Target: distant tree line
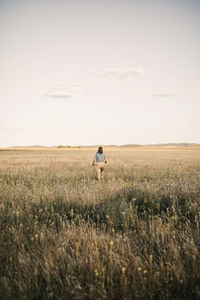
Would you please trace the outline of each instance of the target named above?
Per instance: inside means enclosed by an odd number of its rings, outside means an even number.
[[[56,148],[60,148],[58,149],[63,148],[81,148],[81,146],[76,146],[64,145],[60,145]]]

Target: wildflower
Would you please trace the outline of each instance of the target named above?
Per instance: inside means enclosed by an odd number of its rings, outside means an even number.
[[[110,245],[112,248],[113,244],[113,241],[110,241]]]
[[[99,270],[95,269],[95,276],[97,276],[98,278],[99,274],[98,271]]]
[[[150,255],[149,258],[150,258],[150,262],[152,262],[153,258],[153,255]]]
[[[144,270],[143,273],[146,274],[147,274],[147,270]]]
[[[113,234],[115,231],[113,227],[112,230]]]
[[[142,269],[141,267],[138,267],[138,268],[139,273]]]
[[[34,239],[34,237],[31,237],[32,242]]]
[[[124,273],[126,269],[125,267],[122,267],[121,271],[123,272],[121,273]]]
[[[38,234],[35,234],[35,238],[38,239]]]

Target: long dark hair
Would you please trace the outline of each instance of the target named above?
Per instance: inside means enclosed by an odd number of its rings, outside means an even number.
[[[98,149],[98,153],[101,154],[103,153],[103,148],[100,146]]]

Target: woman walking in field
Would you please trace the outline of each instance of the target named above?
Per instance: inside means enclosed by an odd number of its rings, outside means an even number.
[[[106,162],[107,164],[106,156],[104,152],[103,154],[103,148],[101,147],[99,147],[97,152],[94,157],[93,164],[93,166],[96,166],[97,173],[97,177],[99,181],[100,180],[104,173],[104,167]]]

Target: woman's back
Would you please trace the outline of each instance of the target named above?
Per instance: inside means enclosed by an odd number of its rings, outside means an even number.
[[[96,162],[105,162],[103,161],[107,158],[106,157],[104,153],[101,153],[101,154],[97,152],[95,155]]]

